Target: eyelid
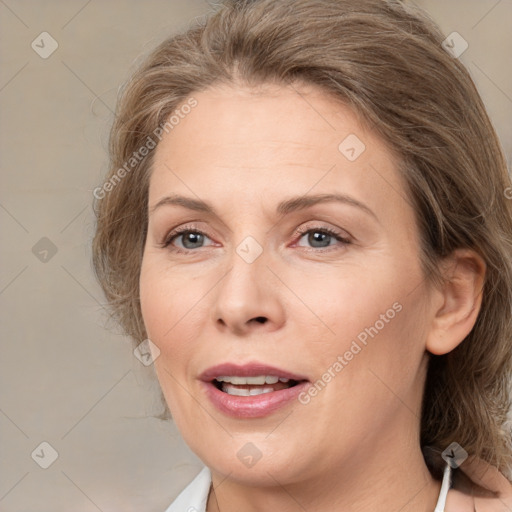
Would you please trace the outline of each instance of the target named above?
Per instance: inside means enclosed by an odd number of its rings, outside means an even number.
[[[326,232],[346,242],[354,242],[354,237],[350,233],[344,230],[330,226],[320,224],[319,221],[312,221],[312,225],[308,224],[303,225],[297,228],[294,232],[294,238],[298,236],[300,238],[305,234],[311,231],[321,231]]]
[[[174,228],[164,235],[162,241],[158,244],[162,249],[167,247],[173,242],[171,241],[184,233],[189,232],[196,232],[205,236],[212,240],[212,238],[205,230],[198,228],[196,224],[190,223],[192,224],[185,224],[181,226]],[[175,247],[176,250],[183,252],[187,251],[186,249],[182,249],[178,247]]]

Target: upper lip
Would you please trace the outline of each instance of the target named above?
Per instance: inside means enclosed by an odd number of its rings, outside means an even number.
[[[275,376],[296,381],[309,380],[304,376],[297,374],[260,362],[253,362],[242,365],[226,362],[210,367],[200,374],[199,379],[206,382],[210,382],[220,376],[232,376],[249,377],[265,375],[266,376]]]

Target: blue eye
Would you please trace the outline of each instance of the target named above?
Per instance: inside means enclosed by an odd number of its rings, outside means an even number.
[[[351,242],[342,236],[338,233],[328,228],[311,228],[306,231],[298,231],[301,236],[299,242],[307,236],[307,243],[313,248],[325,248],[336,244],[336,242],[340,242],[344,244],[348,244]],[[303,246],[302,243],[298,245]]]
[[[303,247],[308,247],[311,249],[322,249],[340,244],[345,245],[351,244],[350,240],[346,238],[339,233],[329,228],[323,227],[313,227],[313,228],[298,230],[295,236],[300,235],[298,246]],[[205,245],[206,240],[212,240],[206,234],[199,230],[183,227],[172,232],[160,246],[164,247],[176,252],[186,253],[212,244]],[[306,245],[300,243],[302,239],[306,239]]]
[[[176,247],[177,250],[190,250],[200,248],[202,247],[202,243],[204,243],[205,238],[208,239],[210,238],[205,234],[200,231],[188,229],[183,229],[181,230],[176,230],[164,243],[164,247],[168,247],[176,240],[182,239],[181,246]]]

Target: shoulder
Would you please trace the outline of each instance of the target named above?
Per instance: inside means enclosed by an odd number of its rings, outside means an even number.
[[[205,512],[206,508],[206,505],[211,484],[211,473],[208,467],[204,467],[201,471],[188,486],[184,489],[167,509],[165,512]]]
[[[456,472],[453,481],[453,487],[448,494],[445,512],[472,512],[477,509],[487,512],[510,512],[512,508],[512,484],[498,469],[475,457],[469,457]]]

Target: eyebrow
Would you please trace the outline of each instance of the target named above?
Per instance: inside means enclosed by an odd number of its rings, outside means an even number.
[[[331,202],[336,202],[355,207],[378,220],[374,212],[367,206],[363,203],[350,196],[342,194],[318,194],[314,195],[300,196],[285,200],[278,204],[276,211],[281,216],[319,204]],[[164,197],[151,208],[149,213],[151,214],[160,207],[167,205],[177,205],[192,210],[217,216],[219,216],[213,206],[208,202],[201,200],[175,194]]]

